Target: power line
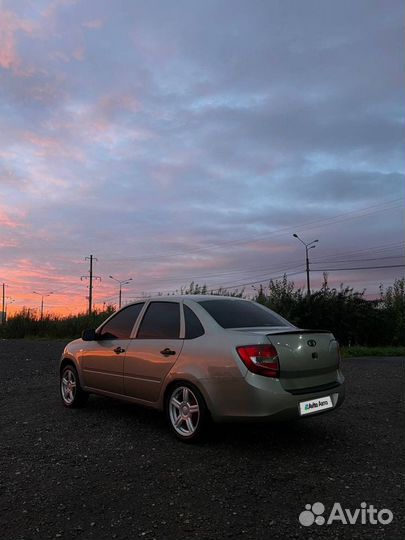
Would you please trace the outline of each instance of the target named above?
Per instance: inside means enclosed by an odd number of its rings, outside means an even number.
[[[342,214],[337,215],[330,218],[308,222],[300,225],[294,225],[294,227],[304,227],[309,224],[319,223],[336,219],[344,220],[380,212],[390,210],[390,207],[387,208],[377,209],[397,202],[403,199],[394,199],[385,202]],[[187,255],[209,249],[215,249],[226,245],[230,245],[238,243],[246,243],[252,240],[262,239],[282,233],[292,228],[282,228],[265,235],[253,237],[249,239],[237,240],[229,241],[214,245],[187,251]],[[395,241],[394,243],[371,247],[360,250],[349,251],[337,253],[327,256],[330,263],[336,256],[364,253],[374,250],[374,251],[383,252],[399,245],[404,245]],[[179,279],[205,279],[209,277],[214,277],[235,275],[247,271],[244,269],[202,276],[183,277]],[[141,257],[134,257],[138,260],[144,260],[160,258],[161,254],[157,256]],[[68,285],[54,291],[59,292],[65,290],[71,290],[77,287]],[[324,257],[313,259],[313,262],[326,262]],[[110,259],[105,259],[106,261],[123,260],[131,260],[135,258]],[[10,283],[20,284],[22,283],[14,280],[8,280]],[[168,256],[184,255],[186,253],[169,254]],[[168,280],[177,281],[177,278],[167,278],[164,282]],[[287,261],[284,264],[296,263],[298,261]],[[161,279],[156,282],[162,282]],[[88,276],[83,277],[88,279]],[[154,283],[157,280],[153,279]]]
[[[163,255],[166,257],[183,256],[212,249],[217,249],[225,246],[239,244],[247,243],[254,240],[265,239],[274,236],[278,236],[284,233],[290,232],[298,228],[309,230],[315,227],[307,227],[310,225],[320,224],[329,225],[348,220],[355,219],[367,216],[401,207],[401,204],[396,204],[393,206],[386,206],[402,201],[402,197],[360,209],[336,215],[329,218],[325,218],[302,223],[291,226],[278,229],[266,234],[243,239],[233,240],[206,246],[190,250],[174,253],[167,253]],[[139,261],[154,260],[162,257],[162,254],[156,255],[130,257],[104,258],[105,261],[112,261],[135,260]]]
[[[378,269],[399,268],[404,268],[405,264],[400,264],[399,265],[395,265],[373,266],[360,267],[342,268],[337,268],[323,269],[319,269],[311,268],[312,271],[321,271],[325,272],[329,271],[350,270],[371,270]]]
[[[268,266],[256,269],[255,271],[251,272],[245,269],[214,274],[197,275],[187,276],[171,277],[162,279],[160,278],[155,279],[150,277],[147,282],[153,282],[155,285],[160,283],[164,284],[172,282],[189,281],[194,281],[198,279],[205,280],[209,280],[210,278],[221,277],[228,277],[232,275],[243,273],[247,274],[245,279],[254,278],[266,280],[270,270],[271,271],[278,272],[289,272],[302,267],[302,263],[298,265],[285,267],[280,266],[274,267]],[[351,262],[376,261],[390,259],[395,257],[380,257],[382,258],[358,259],[354,259],[344,260],[340,262]],[[323,259],[319,259],[313,264],[333,264],[338,261],[327,260]],[[290,261],[285,264],[293,263],[298,261]],[[136,291],[128,290],[129,294]]]
[[[284,273],[277,276],[268,276],[264,278],[257,281],[250,281],[246,283],[239,283],[235,285],[231,285],[221,284],[217,286],[211,286],[210,292],[214,291],[219,288],[228,289],[234,289],[242,287],[246,287],[249,285],[254,285],[280,278],[293,276],[306,273],[304,270],[298,272],[294,272]],[[380,268],[404,268],[405,265],[399,264],[401,265],[373,266],[368,267],[348,268],[341,268],[317,269],[311,269],[311,271],[318,272],[328,272],[336,270],[376,270]],[[175,292],[173,291],[164,291],[167,292]]]
[[[211,290],[214,290],[220,288],[227,289],[243,287],[250,285],[259,284],[265,282],[263,281],[268,281],[276,279],[283,278],[284,276],[288,277],[290,276],[297,275],[305,273],[305,270],[301,270],[301,271],[286,273],[281,274],[276,276],[269,276],[260,280],[256,281],[252,281],[247,283],[241,283],[234,285],[225,285],[221,284],[217,287],[212,287]]]
[[[290,276],[297,275],[305,273],[305,269],[301,271],[293,272],[286,272],[277,276],[268,276],[257,281],[252,281],[245,283],[241,283],[234,285],[219,284],[217,288],[212,286],[211,290],[214,290],[218,288],[228,289],[235,288],[245,287],[245,286],[263,283],[263,282]],[[369,269],[390,268],[405,267],[405,265],[386,265],[382,266],[374,266],[350,268],[319,269],[310,269],[316,271],[322,271],[322,272],[338,270],[360,270]]]
[[[366,254],[371,251],[375,254],[383,254],[393,249],[404,246],[403,242],[396,242],[389,244],[384,244],[361,249],[356,249],[348,251],[342,251],[336,252],[335,250],[331,253],[326,250],[323,256],[318,258],[314,257],[312,261],[328,258],[334,259],[334,258],[342,256],[359,255]],[[401,254],[403,255],[403,251]]]
[[[400,259],[397,255],[382,257],[355,259],[336,259],[336,257],[349,256],[352,254],[362,255],[370,252],[377,253],[386,253],[399,246],[403,246],[403,242],[391,242],[393,243],[379,245],[350,251],[336,252],[312,260],[312,264],[321,264],[326,265],[350,262],[374,261],[392,259]],[[227,271],[202,275],[195,275],[188,277],[181,276],[180,278],[172,277],[164,279],[158,278],[148,278],[155,283],[165,283],[172,281],[203,279],[235,276],[249,272],[245,279],[256,278],[259,280],[232,286],[227,286],[221,283],[219,286],[226,288],[242,287],[247,285],[259,283],[271,278],[267,277],[257,276],[259,272],[272,270],[269,266],[252,269],[254,268]],[[403,199],[393,199],[395,200],[385,202],[342,214],[333,217],[305,223],[308,225],[329,222],[332,220],[344,221],[391,210],[399,206],[390,207],[386,205],[391,205]],[[186,255],[197,252],[204,251],[210,249],[216,249],[226,245],[238,244],[279,235],[292,228],[282,228],[266,235],[258,236],[247,239],[228,241],[222,243],[193,250],[187,251]],[[324,270],[313,268],[314,271],[362,270],[373,269],[395,268],[402,267],[401,265],[383,265],[374,267],[372,266],[353,268],[336,268]],[[66,285],[54,291],[56,294],[65,290],[73,291],[81,286],[71,285]],[[295,275],[302,272],[290,272],[299,266],[288,266],[284,271],[291,275]],[[299,261],[285,261],[283,265],[291,265]],[[91,286],[91,294],[89,294],[89,307],[92,301],[93,289]],[[21,281],[9,280],[11,283],[21,285]],[[279,265],[277,269],[273,267],[275,272],[283,270]],[[143,258],[145,260],[156,258],[156,256]],[[89,279],[90,276],[82,276],[82,279]],[[185,255],[183,251],[177,255]],[[87,260],[91,259],[94,256],[91,255]],[[143,257],[134,257],[141,260]],[[177,254],[169,254],[169,256],[174,256]],[[128,258],[123,260],[130,260],[133,258]],[[92,279],[101,279],[98,277]],[[32,283],[41,283],[37,281]],[[305,224],[300,227],[305,227]]]
[[[322,262],[326,262],[327,264],[331,263],[350,262],[356,262],[375,261],[395,259],[402,259],[404,258],[403,254],[398,256],[390,256],[375,258],[350,259],[344,259],[329,261],[323,261],[319,260],[315,261],[313,258],[312,263]]]
[[[255,270],[251,269],[241,269],[236,271],[232,271],[215,274],[194,275],[190,276],[184,276],[163,278],[148,278],[148,282],[153,282],[154,285],[161,283],[175,282],[184,281],[195,281],[198,279],[205,280],[210,278],[223,277],[228,277],[232,275],[243,273],[248,273],[249,277],[255,277],[255,274],[261,274],[264,272],[268,273],[270,271],[279,272],[284,271],[288,271],[293,270],[302,266],[302,262],[301,264],[284,268],[277,265],[276,267],[272,266],[266,266]],[[129,294],[134,291],[128,290]],[[254,270],[250,274],[249,270]],[[139,290],[139,287],[136,288]]]
[[[207,280],[214,277],[228,277],[235,274],[246,273],[246,269],[241,269],[233,271],[207,274],[203,275],[181,276],[180,277],[152,280],[155,282],[163,284],[172,281],[179,282],[189,280],[194,280],[198,279]],[[241,287],[247,285],[260,283],[272,279],[269,275],[270,266],[255,269],[252,273],[248,273],[247,278],[253,279],[247,283],[240,283],[237,285],[226,285],[226,283],[218,283],[216,287],[232,288],[237,286]],[[314,262],[315,265],[321,263],[328,264],[342,262],[360,262],[369,260],[371,261],[386,260],[394,257],[376,257],[367,259],[357,259],[334,261],[330,260],[328,261],[324,258],[320,258]],[[297,268],[301,268],[301,265],[295,266],[282,267],[278,266],[273,266],[274,272],[283,272],[280,277],[286,273],[289,275],[296,275],[302,272],[291,272]],[[54,293],[58,293],[62,295],[67,294],[71,294],[72,290],[80,288],[80,286],[71,284],[55,290]],[[353,268],[336,268],[320,269],[313,266],[312,271],[331,271],[350,270]],[[384,268],[400,267],[403,265],[381,265],[375,268]],[[372,269],[375,267],[371,266],[360,266],[359,269]],[[380,246],[373,246],[374,247],[367,250],[378,248]],[[288,261],[287,264],[290,264],[297,261]],[[69,289],[69,292],[65,293],[61,291]],[[266,274],[259,274],[265,270]],[[136,291],[128,291],[129,294]],[[149,294],[159,294],[157,292]],[[89,276],[83,276],[85,279]],[[112,296],[107,299],[113,298]]]

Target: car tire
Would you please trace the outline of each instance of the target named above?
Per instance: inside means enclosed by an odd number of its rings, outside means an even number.
[[[194,385],[184,382],[179,382],[170,388],[166,398],[165,409],[167,420],[173,434],[182,441],[187,443],[191,443],[202,440],[205,434],[209,418],[209,413],[204,399],[201,393]]]
[[[71,364],[66,364],[61,371],[60,380],[60,391],[63,405],[68,408],[76,408],[85,405],[90,395],[82,389],[76,368]]]

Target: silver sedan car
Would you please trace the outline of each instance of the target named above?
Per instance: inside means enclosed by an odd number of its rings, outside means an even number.
[[[127,305],[107,319],[99,328],[84,331],[82,337],[68,344],[62,354],[60,366],[60,387],[63,404],[69,408],[84,405],[90,393],[114,397],[165,411],[170,428],[179,439],[190,442],[200,438],[209,419],[216,421],[255,421],[259,420],[297,418],[315,415],[336,409],[344,400],[344,378],[340,368],[339,345],[330,331],[299,329],[272,311],[254,302],[233,297],[188,295],[182,296],[157,297]]]

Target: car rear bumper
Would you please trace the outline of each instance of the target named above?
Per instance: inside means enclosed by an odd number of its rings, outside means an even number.
[[[279,379],[261,381],[256,378],[265,379],[259,375],[249,374],[246,379],[234,380],[203,380],[204,393],[213,421],[220,422],[245,421],[250,422],[293,419],[313,416],[330,412],[341,406],[345,398],[345,384],[343,376],[339,377],[334,387],[327,390],[313,391],[307,393],[293,394],[283,389]],[[301,416],[299,404],[302,402],[327,396],[331,397],[333,408],[317,411]]]

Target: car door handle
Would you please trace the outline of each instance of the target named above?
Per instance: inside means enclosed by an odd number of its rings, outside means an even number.
[[[125,351],[126,350],[122,348],[118,346],[118,348],[117,346],[114,350],[114,352],[117,354],[124,353]]]
[[[174,351],[168,348],[166,348],[161,351],[160,350],[160,354],[167,357],[176,354],[176,351]]]

